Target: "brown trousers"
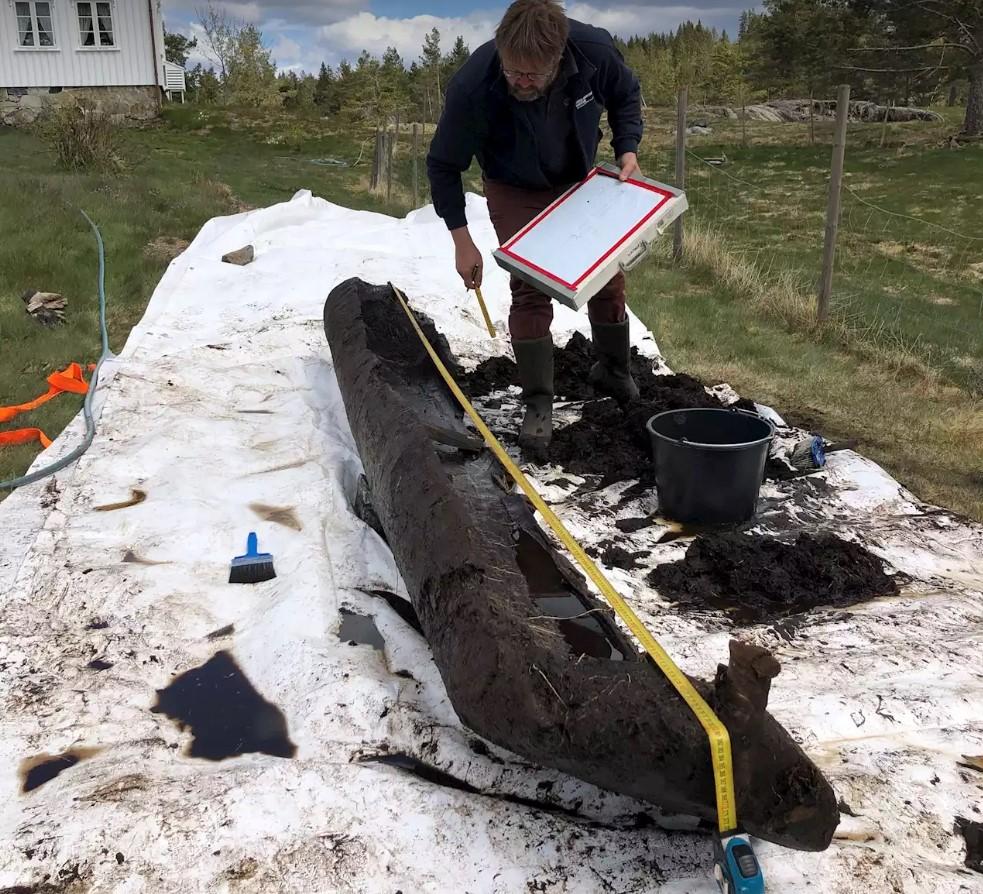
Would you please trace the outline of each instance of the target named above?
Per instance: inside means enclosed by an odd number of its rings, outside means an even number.
[[[485,180],[484,189],[491,219],[500,243],[503,244],[562,194],[568,187],[545,190],[528,190],[501,183]],[[549,333],[553,315],[552,299],[534,287],[512,276],[510,284],[512,297],[509,319],[509,330],[513,339],[532,339],[544,337]],[[625,318],[625,277],[620,272],[587,303],[590,322],[601,324],[622,322]]]

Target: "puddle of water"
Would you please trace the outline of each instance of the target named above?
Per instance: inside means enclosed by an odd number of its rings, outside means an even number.
[[[611,660],[624,660],[624,653],[615,645],[617,641],[606,627],[606,620],[599,612],[591,613],[596,607],[584,601],[572,591],[549,552],[528,533],[520,530],[516,553],[518,566],[525,577],[537,608],[537,614],[554,619],[568,644],[574,657],[586,656]]]
[[[417,614],[411,602],[391,592],[382,590],[369,590],[364,592],[384,600],[400,617],[406,623],[423,636],[423,630]]]
[[[20,768],[22,779],[22,793],[28,793],[42,786],[81,761],[98,753],[99,748],[77,748],[59,755],[42,754],[24,761]]]
[[[338,633],[338,638],[343,642],[353,643],[363,645],[369,645],[380,651],[384,651],[385,641],[378,630],[372,617],[357,614],[348,609],[340,608],[342,623]]]
[[[219,651],[207,662],[176,677],[167,688],[157,691],[158,700],[151,710],[177,721],[180,729],[190,728],[193,738],[187,756],[216,761],[243,754],[257,752],[284,758],[293,758],[297,748],[289,739],[285,717],[277,706],[265,700],[252,685],[228,652]]]
[[[537,598],[535,602],[542,615],[558,619],[556,622],[575,656],[585,655],[596,658],[621,661],[625,655],[608,639],[602,626],[595,617],[587,613],[592,608],[573,595],[558,594]]]

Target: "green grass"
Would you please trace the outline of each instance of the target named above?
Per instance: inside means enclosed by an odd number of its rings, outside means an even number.
[[[349,207],[385,210],[385,202],[365,189],[371,150],[366,137],[314,118],[284,118],[253,113],[198,109],[191,106],[170,106],[159,126],[125,132],[122,143],[128,168],[121,176],[80,175],[58,170],[54,159],[32,133],[0,127],[0,153],[4,170],[0,189],[0,405],[19,404],[47,391],[46,375],[74,361],[93,363],[99,352],[95,241],[77,209],[85,209],[100,227],[107,247],[108,322],[112,349],[120,350],[132,326],[139,320],[168,260],[147,252],[147,246],[160,236],[191,240],[203,223],[214,216],[286,200],[302,187]],[[1,428],[39,427],[53,439],[80,409],[81,398],[62,394],[43,407],[21,415]],[[65,326],[46,330],[27,315],[18,297],[28,288],[61,293],[69,300]],[[38,444],[0,448],[0,481],[23,472],[38,452]],[[311,160],[335,157],[354,163],[364,145],[362,165],[344,168],[314,164]],[[397,157],[399,177],[409,183],[406,142]],[[409,209],[409,195],[400,192],[388,208],[398,213]]]
[[[759,313],[721,283],[710,268],[679,268],[662,259],[647,264],[630,282],[632,308],[652,330],[661,349],[673,366],[711,382],[727,381],[741,394],[778,408],[790,421],[834,439],[857,438],[860,452],[880,463],[923,499],[949,507],[977,519],[983,519],[983,403],[959,388],[913,373],[900,373],[889,365],[784,325],[768,314]]]
[[[947,124],[890,124],[883,149],[881,125],[851,125],[848,138],[842,212],[835,266],[833,312],[858,340],[895,352],[902,351],[973,395],[983,394],[983,147],[974,144],[957,151],[944,146],[944,135],[955,129]],[[791,277],[804,295],[814,293],[821,265],[830,160],[830,124],[823,122],[817,127],[817,145],[809,145],[806,125],[754,125],[748,147],[741,146],[739,127],[733,122],[720,122],[711,136],[689,137],[687,192],[691,206],[687,221],[724,243],[729,253],[753,262],[766,281]],[[647,145],[646,163],[656,177],[666,178],[675,162],[665,135],[657,126]],[[722,167],[710,167],[693,157],[729,159]]]
[[[703,157],[726,154],[729,163],[719,170],[689,160],[686,264],[675,267],[663,255],[632,274],[629,287],[631,305],[651,328],[671,365],[710,380],[723,380],[834,438],[858,437],[863,450],[921,496],[983,520],[983,315],[983,243],[946,233],[928,221],[969,236],[983,235],[983,147],[942,148],[943,137],[959,128],[956,119],[940,124],[891,125],[882,149],[880,125],[851,126],[846,168],[848,185],[860,198],[914,221],[875,211],[846,193],[835,281],[835,320],[823,329],[813,324],[814,287],[821,257],[831,126],[821,121],[811,146],[806,125],[751,124],[746,148],[736,122],[714,122],[714,135],[690,139],[690,150]],[[94,241],[76,209],[83,207],[100,223],[107,241],[111,342],[117,351],[142,312],[167,262],[144,251],[159,236],[190,240],[209,217],[284,200],[303,188],[346,206],[404,214],[411,206],[410,134],[404,127],[397,148],[392,202],[367,192],[373,135],[314,117],[176,106],[168,109],[160,126],[125,133],[126,172],[119,177],[61,173],[38,140],[26,133],[0,129],[0,153],[7,173],[0,185],[0,405],[28,400],[45,390],[44,376],[69,362],[94,360],[98,350]],[[671,181],[673,112],[653,111],[641,157],[646,174]],[[48,331],[27,317],[17,296],[28,287],[61,292],[69,299],[68,325]],[[40,426],[53,438],[78,410],[79,398],[64,395],[3,427]],[[23,471],[37,452],[37,446],[0,449],[0,480]],[[350,162],[348,167],[323,166],[311,161],[332,157]],[[468,189],[481,188],[476,167],[466,177]],[[420,170],[421,201],[428,201],[424,171]]]

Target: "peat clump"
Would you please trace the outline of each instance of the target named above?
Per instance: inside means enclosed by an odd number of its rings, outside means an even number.
[[[658,566],[647,577],[647,582],[671,601],[694,607],[723,609],[736,622],[742,624],[758,623],[820,607],[840,607],[857,604],[877,597],[898,595],[898,584],[884,571],[884,563],[861,545],[843,540],[831,534],[800,534],[792,544],[770,537],[734,532],[698,536],[689,546],[683,560]]]

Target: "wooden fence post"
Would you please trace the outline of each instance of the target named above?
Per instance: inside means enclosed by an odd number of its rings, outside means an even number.
[[[894,104],[892,99],[885,108],[885,112],[880,141],[880,148],[884,148],[888,131],[888,126],[891,107]]]
[[[412,184],[413,196],[413,208],[419,207],[419,124],[414,122],[412,130],[413,176]]]
[[[820,283],[818,292],[817,319],[821,323],[828,319],[831,295],[836,242],[840,211],[840,205],[847,133],[850,91],[850,85],[841,85],[838,92],[835,134],[826,218],[825,239]]]
[[[742,82],[740,90],[740,99],[742,111],[741,113],[742,121],[742,146],[746,148],[748,144],[747,139],[747,113],[746,88]]]
[[[675,169],[675,186],[681,189],[685,189],[685,172],[686,128],[688,92],[687,87],[682,87],[679,91],[677,102],[676,148]],[[673,257],[676,262],[681,262],[683,254],[683,217],[679,216],[674,223]]]

